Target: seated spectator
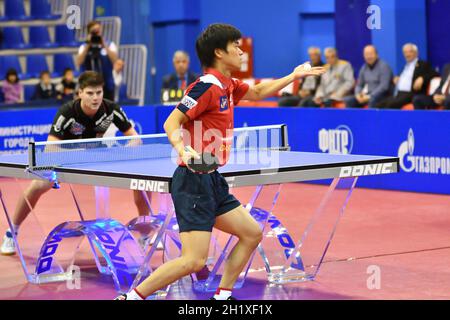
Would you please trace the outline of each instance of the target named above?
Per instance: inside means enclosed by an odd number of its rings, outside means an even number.
[[[113,66],[113,76],[115,87],[114,97],[114,101],[117,102],[119,101],[120,89],[122,85],[123,81],[123,75],[124,61],[121,59],[117,59]]]
[[[413,104],[415,109],[424,109],[435,108],[439,106],[443,106],[449,110],[450,108],[450,63],[444,66],[440,84],[438,88],[435,90],[431,96],[425,95],[418,95],[413,98]]]
[[[367,104],[369,108],[375,108],[376,103],[377,103],[388,96],[390,91],[393,75],[391,68],[383,60],[379,59],[376,49],[372,44],[365,47],[363,52],[365,63],[360,69],[354,96],[345,97],[344,99],[347,108],[353,108],[362,107]]]
[[[11,104],[20,103],[24,102],[23,93],[23,85],[19,82],[19,78],[16,69],[9,69],[5,76],[5,80],[2,84],[2,90],[4,98],[6,104]]]
[[[333,102],[342,101],[344,96],[347,96],[354,86],[355,81],[353,73],[353,69],[350,63],[344,60],[339,59],[335,48],[327,48],[325,51],[325,56],[327,63],[324,67],[328,69],[321,77],[320,84],[318,87],[314,97],[309,98],[305,101],[304,106],[318,107],[322,105],[329,107],[333,105]]]
[[[299,88],[298,95],[291,95],[285,94],[279,99],[278,106],[304,106],[309,98],[313,97],[320,83],[320,77],[314,76],[307,77],[300,83]],[[314,67],[323,66],[323,63],[321,59],[321,52],[320,48],[314,47],[310,47],[308,50],[309,57],[311,66]]]
[[[189,72],[189,67],[190,59],[188,53],[184,51],[179,50],[174,53],[173,58],[173,64],[175,71],[174,73],[167,75],[163,78],[163,82],[162,89],[180,89],[184,91],[187,87],[189,85],[195,81],[198,77],[198,75],[190,71]]]
[[[411,103],[415,95],[426,94],[429,83],[432,78],[438,75],[426,61],[419,60],[418,55],[418,50],[417,46],[411,43],[408,43],[403,46],[403,52],[406,62],[405,66],[400,76],[394,77],[395,91],[394,96],[388,97],[382,100],[375,105],[378,108],[401,109],[405,104]]]
[[[67,67],[64,71],[63,76],[61,83],[56,86],[56,89],[58,93],[58,99],[67,100],[72,100],[74,99],[74,95],[76,88],[77,85],[74,79],[74,74],[72,69]]]
[[[39,84],[36,85],[35,91],[31,99],[34,100],[40,100],[56,98],[57,97],[57,93],[55,85],[51,83],[51,79],[50,74],[48,71],[43,71],[40,75],[40,80]]]

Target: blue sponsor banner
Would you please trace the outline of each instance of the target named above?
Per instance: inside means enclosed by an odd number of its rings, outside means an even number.
[[[284,123],[288,124],[289,142],[293,150],[298,151],[393,156],[400,157],[400,170],[399,174],[364,177],[359,178],[358,186],[362,187],[450,194],[450,112],[444,111],[415,111],[377,110],[353,110],[286,108],[281,109],[237,108],[235,115],[235,127]]]
[[[289,143],[294,151],[395,156],[400,157],[400,174],[360,177],[358,187],[450,194],[450,111],[419,111],[367,110],[287,108],[235,108],[235,127],[267,125],[284,123],[288,125]],[[25,150],[29,140],[41,141],[46,139],[56,109],[38,109],[40,110],[6,111],[0,113],[0,152],[15,152]],[[148,106],[146,107],[124,107],[125,112],[133,121],[138,132],[142,134],[163,132],[163,125],[174,106]],[[112,128],[108,135],[118,135],[117,129]]]
[[[0,112],[0,154],[26,152],[29,141],[46,141],[52,122],[57,111],[57,108],[46,108],[44,109],[20,109]],[[136,129],[140,134],[145,134],[154,133],[156,124],[155,117],[155,109],[151,107],[131,107],[123,107],[123,108],[131,122],[133,122]],[[109,136],[120,135],[120,133],[115,126],[111,126],[105,135]]]

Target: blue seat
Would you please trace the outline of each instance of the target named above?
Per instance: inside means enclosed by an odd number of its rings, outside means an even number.
[[[27,73],[31,75],[31,77],[35,78],[39,78],[41,72],[44,71],[48,71],[49,69],[46,59],[44,55],[37,54],[35,55],[31,55],[27,56],[27,64],[26,62],[27,68]]]
[[[127,92],[127,86],[126,84],[122,84],[119,89],[119,101],[123,101],[128,99]]]
[[[0,88],[0,103],[4,103],[5,99],[4,101],[4,97],[3,90],[1,89],[1,85]]]
[[[12,68],[16,70],[19,75],[19,79],[21,80],[25,80],[30,78],[30,75],[28,74],[23,73],[23,71],[18,57],[14,55],[10,56],[0,56],[0,77],[2,80],[4,76],[8,70],[8,69]]]
[[[32,47],[37,48],[49,48],[56,47],[56,44],[51,42],[49,34],[47,27],[43,26],[33,26],[29,27],[29,42]]]
[[[79,46],[80,42],[76,41],[75,36],[75,30],[70,30],[65,24],[63,25],[57,25],[55,28],[55,43],[59,44],[61,46],[65,46],[70,47]]]
[[[27,101],[31,101],[36,89],[35,90],[36,86],[35,84],[33,85],[24,85],[24,100]]]
[[[25,12],[24,4],[23,0],[5,0],[4,6],[5,8],[5,16],[10,20],[30,20],[31,18],[32,17],[26,15]]]
[[[3,30],[3,48],[6,49],[27,49],[31,47],[29,44],[25,44],[21,28],[19,27],[4,27]]]
[[[73,56],[72,54],[55,54],[54,57],[54,74],[57,76],[62,76],[64,71],[66,68],[70,68],[75,71],[75,65],[74,61]]]
[[[122,84],[119,90],[119,102],[120,104],[129,105],[137,105],[139,104],[139,100],[137,99],[132,99],[128,97],[127,92],[127,86],[126,84]]]
[[[50,20],[59,19],[60,17],[61,16],[51,14],[51,6],[48,0],[31,0],[30,3],[31,8],[30,13],[30,14],[33,19],[44,20]]]
[[[19,59],[17,56],[13,55],[14,56],[0,56],[0,77],[2,80],[7,71],[11,68],[15,69],[18,73],[22,73],[21,65],[20,64]]]

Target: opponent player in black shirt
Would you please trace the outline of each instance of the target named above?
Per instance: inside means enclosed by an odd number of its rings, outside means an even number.
[[[67,103],[61,106],[54,119],[47,141],[52,141],[76,139],[101,138],[113,122],[125,136],[133,136],[138,135],[124,112],[118,105],[111,101],[103,99],[103,87],[104,81],[101,74],[91,71],[86,71],[79,78],[79,99]],[[43,180],[33,180],[22,196],[20,197],[14,214],[12,218],[13,229],[17,233],[20,226],[29,214],[30,210],[29,204],[33,209],[37,202],[42,195],[51,189],[51,182]],[[16,252],[11,230],[6,231],[0,251],[1,255],[12,255]],[[148,215],[148,208],[142,194],[135,190],[134,199],[140,216]]]

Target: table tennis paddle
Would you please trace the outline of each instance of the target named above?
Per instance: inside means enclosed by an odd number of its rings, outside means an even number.
[[[189,169],[194,172],[199,173],[209,173],[215,171],[219,166],[219,161],[217,157],[210,153],[203,153],[199,155],[193,148],[189,146],[185,146],[185,151],[190,153],[196,155],[188,160],[186,164]]]

